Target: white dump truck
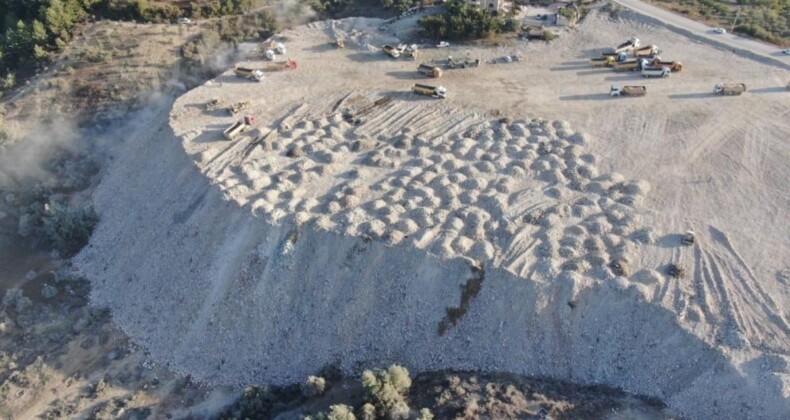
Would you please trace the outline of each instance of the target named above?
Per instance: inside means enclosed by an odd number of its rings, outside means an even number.
[[[615,48],[615,52],[619,53],[622,52],[629,52],[635,49],[640,47],[640,39],[633,37],[625,42],[619,45]]]
[[[648,46],[641,47],[634,50],[633,52],[635,57],[653,57],[658,55],[662,51],[655,45],[646,45]]]
[[[646,95],[646,86],[619,86],[619,84],[612,84],[610,90],[610,96],[642,96]]]
[[[671,71],[669,67],[663,66],[659,67],[643,66],[641,73],[642,77],[649,78],[665,78],[671,76]]]
[[[416,84],[412,87],[412,91],[418,94],[429,96],[442,99],[446,97],[446,88],[442,86],[433,86],[421,84]]]
[[[226,140],[231,140],[243,132],[251,128],[254,123],[254,117],[250,115],[246,115],[243,119],[239,120],[223,131],[223,135]]]
[[[264,74],[262,70],[243,67],[235,67],[235,75],[238,77],[247,78],[245,79],[254,80],[259,82],[264,79]]]
[[[742,83],[725,83],[719,82],[714,87],[714,93],[720,95],[740,95],[746,91],[746,85]]]
[[[389,45],[385,45],[382,47],[382,51],[386,54],[393,58],[399,58],[401,54],[400,50],[397,48]]]

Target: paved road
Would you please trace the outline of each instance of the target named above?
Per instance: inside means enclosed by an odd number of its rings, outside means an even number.
[[[790,69],[790,55],[783,55],[779,47],[730,34],[717,34],[713,32],[711,27],[667,10],[649,4],[639,0],[613,0],[613,1],[638,13],[655,19],[676,30],[683,32],[702,41],[705,41],[724,48],[736,49],[742,54],[755,56],[751,58],[760,58],[769,60],[774,64],[784,64],[783,67]]]

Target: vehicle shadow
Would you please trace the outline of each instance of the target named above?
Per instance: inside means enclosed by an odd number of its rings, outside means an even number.
[[[609,93],[601,93],[599,94],[575,95],[568,95],[559,97],[560,100],[595,100],[606,100],[611,98]]]
[[[779,86],[777,87],[769,87],[759,88],[748,90],[747,89],[747,93],[765,94],[785,92],[788,91],[788,88],[783,86]]]
[[[645,79],[638,74],[617,74],[619,75],[609,76],[604,78],[604,80],[611,81],[628,81],[626,80],[635,81]]]
[[[550,68],[550,71],[571,71],[584,69],[588,69],[590,65],[585,64],[579,65],[566,66],[558,67],[554,67]]]
[[[228,141],[224,138],[223,131],[231,125],[231,123],[226,124],[212,124],[205,127],[200,134],[191,140],[192,143],[213,143],[226,142]]]
[[[386,75],[400,80],[429,80],[429,78],[423,76],[415,71],[392,71],[386,73]]]
[[[711,97],[715,95],[710,92],[700,92],[698,93],[675,94],[667,96],[671,99],[699,99]]]
[[[605,68],[603,69],[597,69],[582,71],[578,71],[576,74],[580,76],[591,75],[601,74],[606,73],[610,73],[612,70]]]
[[[395,59],[392,58],[380,51],[376,52],[371,52],[367,51],[365,52],[358,52],[346,55],[346,57],[353,61],[358,62],[366,62],[385,61],[390,60],[394,61]]]
[[[339,48],[335,45],[329,42],[325,43],[319,44],[309,47],[306,47],[302,49],[304,51],[321,53],[329,51],[338,49]]]

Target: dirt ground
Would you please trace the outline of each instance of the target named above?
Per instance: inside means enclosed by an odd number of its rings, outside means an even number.
[[[191,181],[197,196],[150,197],[151,191],[168,194],[194,174],[186,168],[196,162],[212,186],[235,206],[253,205],[255,192],[237,186],[254,180],[219,171],[214,158],[227,147],[220,133],[234,118],[222,112],[204,113],[203,108],[208,99],[251,100],[260,133],[302,113],[301,104],[323,112],[353,93],[395,97],[397,116],[378,115],[382,128],[442,122],[450,127],[474,120],[540,118],[568,122],[573,129],[591,135],[584,146],[602,173],[646,180],[653,189],[636,212],[643,225],[652,228],[657,244],[629,254],[630,264],[661,273],[669,262],[686,267],[686,279],[664,276],[640,289],[646,303],[668,310],[667,325],[676,326],[730,360],[741,377],[762,379],[768,394],[780,395],[787,378],[790,262],[788,178],[789,139],[787,71],[744,59],[629,17],[612,22],[606,14],[592,13],[582,24],[550,44],[501,39],[498,46],[452,46],[446,49],[424,49],[418,61],[391,60],[377,50],[381,43],[398,41],[392,36],[409,37],[410,19],[392,26],[395,34],[369,30],[364,22],[332,25],[316,24],[283,33],[290,53],[300,64],[295,72],[270,73],[260,85],[241,80],[227,73],[182,97],[173,107],[170,124],[183,138],[188,160],[176,138],[166,135],[167,116],[143,120],[129,138],[140,138],[140,146],[114,169],[116,179],[104,187],[129,185],[128,191],[118,192],[114,205],[105,197],[105,215],[128,215],[106,224],[88,256],[102,255],[96,266],[112,261],[112,246],[126,254],[122,273],[92,269],[104,296],[133,288],[127,285],[150,261],[145,248],[161,229],[167,235],[203,205],[204,181]],[[20,287],[30,303],[17,295],[6,302],[1,340],[3,393],[0,415],[15,418],[43,417],[118,418],[205,417],[231,401],[239,394],[227,388],[199,386],[161,366],[162,347],[151,355],[114,327],[108,312],[87,306],[87,284],[71,277],[58,280],[48,272],[62,267],[44,256],[24,254],[30,264],[14,264],[2,288]],[[683,61],[684,69],[670,78],[645,80],[635,74],[588,68],[588,57],[633,35],[661,47],[665,59]],[[572,413],[597,417],[605,410],[625,407],[609,418],[662,417],[667,414],[645,402],[620,395],[618,403],[558,384],[555,401],[590,398],[589,410]],[[522,53],[522,61],[448,71],[436,82],[416,75],[416,64],[448,57],[492,59],[514,53]],[[416,82],[439,83],[448,89],[448,98],[441,103],[406,93]],[[649,93],[644,98],[609,98],[611,83],[646,85]],[[717,81],[746,82],[748,93],[738,97],[716,97],[711,91]],[[487,406],[522,415],[535,415],[535,400],[516,398],[510,392],[507,407]],[[688,401],[710,399],[706,393],[689,398],[679,385],[667,397],[671,406],[677,399],[688,413]],[[521,259],[499,259],[503,269],[518,276],[528,272]],[[175,47],[182,34],[152,25],[139,30],[169,32],[161,44]],[[450,401],[442,414],[456,414],[470,407],[468,397]],[[699,241],[691,248],[678,247],[679,234],[693,228]],[[339,34],[356,39],[345,51],[326,44]],[[439,313],[459,303],[458,294],[443,291]],[[137,341],[146,334],[129,322],[130,307],[124,307],[125,327]],[[525,396],[529,380],[504,375],[502,387],[516,382]],[[41,102],[58,95],[56,78],[50,90],[39,88]],[[201,220],[221,225],[248,220],[237,216],[226,222],[221,215]],[[141,68],[165,66],[169,57],[152,57]],[[45,282],[58,288],[56,298],[41,298]],[[662,338],[688,345],[686,335],[673,332]],[[33,102],[20,101],[16,112],[36,108]],[[687,382],[717,380],[699,372]],[[472,323],[464,329],[462,320],[459,336],[485,324]],[[214,238],[200,243],[209,249],[223,243]],[[114,74],[96,73],[97,77],[124,78],[124,70]],[[246,150],[232,150],[227,162],[243,156]],[[480,305],[473,305],[468,319],[477,320]],[[209,327],[213,321],[206,315],[195,324]],[[114,24],[92,29],[109,35]],[[571,299],[559,304],[572,310],[578,302]],[[561,317],[553,320],[559,330],[567,327]],[[204,232],[187,223],[191,236]],[[471,374],[458,375],[467,388]],[[164,207],[138,210],[150,202]],[[262,67],[263,61],[251,60],[245,64]],[[161,80],[161,73],[152,69],[151,78]],[[714,364],[720,373],[731,364]],[[57,70],[68,81],[65,65]],[[455,282],[445,289],[458,291]],[[608,364],[621,368],[619,359]],[[174,169],[155,171],[170,164]]]

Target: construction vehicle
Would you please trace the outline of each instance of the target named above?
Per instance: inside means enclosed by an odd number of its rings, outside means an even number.
[[[421,84],[416,84],[412,87],[412,91],[418,94],[429,96],[442,99],[446,97],[446,89],[442,86],[433,86]]]
[[[649,45],[644,47],[636,48],[633,52],[634,56],[638,58],[643,57],[653,57],[658,55],[662,51],[655,45]]]
[[[636,71],[641,69],[644,60],[631,59],[631,60],[621,61],[614,63],[614,71]]]
[[[612,84],[610,90],[610,96],[642,96],[646,95],[646,86],[625,86],[621,87],[617,84]]]
[[[670,77],[672,71],[667,67],[655,67],[643,66],[641,73],[642,77],[649,78],[659,77],[663,78]]]
[[[285,61],[277,62],[270,63],[266,65],[266,70],[269,71],[291,70],[298,68],[297,62],[293,59],[289,59]]]
[[[400,44],[398,48],[398,50],[401,54],[402,55],[408,58],[415,59],[416,59],[418,51],[418,45],[416,44],[408,45],[408,46],[404,44]]]
[[[206,103],[206,110],[207,112],[211,112],[219,108],[223,107],[225,103],[224,99],[218,98],[213,98]]]
[[[714,87],[714,93],[721,95],[740,95],[746,91],[746,85],[742,83],[725,83],[719,82]]]
[[[399,58],[401,54],[400,50],[392,46],[388,45],[384,45],[382,48],[383,52],[393,58]]]
[[[471,67],[478,67],[481,61],[478,57],[478,59],[455,60],[452,56],[448,56],[448,57],[444,65],[446,68],[451,69],[462,68],[460,69]]]
[[[657,67],[667,67],[673,72],[677,72],[681,71],[683,67],[681,61],[664,61],[659,57],[654,57],[649,63],[650,66]]]
[[[629,52],[639,47],[640,45],[640,39],[632,37],[627,41],[619,45],[615,48],[615,52],[619,53],[622,52]]]
[[[261,70],[243,67],[235,67],[235,75],[238,77],[245,78],[250,80],[254,80],[259,82],[264,79],[264,74]]]
[[[254,123],[254,117],[250,115],[246,115],[243,119],[239,120],[223,131],[223,135],[226,140],[231,140],[243,132],[249,129]]]
[[[695,242],[695,233],[693,230],[689,230],[683,235],[682,240],[682,244],[688,246],[693,245]]]
[[[604,56],[600,57],[591,58],[589,62],[591,67],[613,67],[616,61],[614,57],[610,56]]]
[[[234,116],[247,108],[251,105],[251,101],[241,101],[234,103],[227,108],[230,115]]]
[[[418,67],[418,72],[422,74],[430,77],[437,78],[441,77],[443,72],[442,72],[441,68],[428,65],[424,64],[420,64]]]

